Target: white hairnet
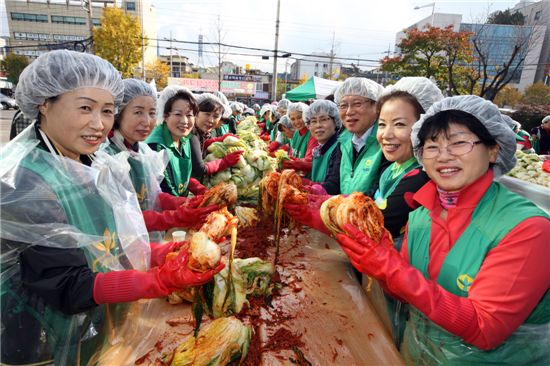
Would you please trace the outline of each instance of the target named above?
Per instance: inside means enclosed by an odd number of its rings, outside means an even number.
[[[287,128],[294,130],[294,127],[293,127],[289,117],[287,115],[283,115],[279,120],[278,123],[286,127]]]
[[[543,124],[549,121],[550,121],[550,115],[549,115],[545,117],[544,117],[541,122]]]
[[[291,104],[290,100],[286,99],[281,99],[278,103],[277,107],[281,109],[288,109],[289,105]]]
[[[177,93],[181,91],[189,93],[193,97],[192,92],[187,88],[182,86],[176,85],[171,85],[164,88],[159,97],[157,104],[157,124],[162,124],[164,117],[164,109],[167,102],[170,98],[174,97]]]
[[[213,94],[220,99],[224,108],[224,112],[223,113],[222,118],[228,118],[231,116],[232,112],[230,107],[229,106],[229,102],[226,96],[220,91],[214,91]]]
[[[233,112],[237,111],[238,113],[242,113],[244,109],[241,103],[237,102],[233,102],[229,104],[232,111]]]
[[[42,105],[49,98],[55,97],[79,88],[90,87],[104,89],[112,94],[114,98],[115,106],[119,105],[123,97],[123,86],[120,74],[109,62],[95,55],[66,50],[57,50],[43,54],[24,69],[20,76],[16,89],[15,98],[22,112],[29,118],[34,119],[38,117],[38,106]]]
[[[211,102],[212,104],[216,104],[223,107],[223,102],[215,95],[211,93],[201,93],[203,94],[194,95],[198,104],[200,105],[200,103],[207,101]]]
[[[124,86],[124,93],[123,98],[118,110],[118,114],[120,115],[129,102],[135,98],[141,96],[147,96],[153,98],[155,105],[157,100],[155,91],[153,89],[149,84],[143,81],[138,79],[131,78],[129,79],[125,79],[122,81]]]
[[[309,108],[307,104],[300,102],[295,102],[297,103],[292,103],[288,106],[287,111],[287,115],[291,116],[290,115],[290,113],[295,112],[302,112],[302,117],[307,110]]]
[[[425,111],[426,111],[430,108],[432,104],[443,99],[444,97],[441,91],[434,82],[427,78],[423,77],[402,77],[396,84],[386,87],[379,97],[381,97],[396,91],[403,91],[413,95]]]
[[[254,110],[251,108],[245,108],[244,112],[243,110],[243,115],[247,115],[252,116],[255,114]]]
[[[262,116],[268,111],[273,111],[273,106],[269,104],[264,104],[261,108],[259,113],[261,117]]]
[[[333,120],[336,126],[337,130],[341,128],[342,122],[339,113],[338,106],[333,102],[329,100],[318,100],[311,104],[302,117],[307,125],[313,116],[314,117],[321,115],[326,115],[330,116]]]
[[[260,105],[256,103],[252,105],[252,109],[256,110],[254,111],[259,111],[260,109]]]
[[[354,77],[350,77],[345,80],[336,90],[334,94],[335,103],[339,104],[341,100],[344,96],[351,95],[355,95],[370,99],[376,101],[384,89],[383,86],[371,80],[366,78]]]
[[[420,141],[418,138],[418,134],[422,126],[427,119],[441,112],[451,110],[458,110],[470,114],[479,120],[486,128],[491,135],[496,141],[500,148],[498,154],[493,170],[496,177],[506,173],[514,167],[516,163],[516,141],[515,134],[512,129],[513,120],[507,116],[501,114],[496,105],[489,101],[477,96],[469,95],[449,97],[433,104],[425,114],[413,125],[411,135],[415,156],[420,163],[422,163],[422,157],[418,148]]]

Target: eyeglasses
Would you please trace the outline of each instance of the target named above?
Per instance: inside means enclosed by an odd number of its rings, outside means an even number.
[[[436,158],[444,148],[448,154],[454,156],[459,156],[464,155],[472,151],[475,145],[483,143],[480,141],[457,141],[443,147],[440,147],[436,145],[423,146],[421,150],[421,154],[423,159],[431,159]]]
[[[342,103],[338,105],[339,110],[342,111],[346,111],[349,109],[355,110],[359,109],[369,102],[370,101],[353,101],[353,102],[349,104],[346,103]]]
[[[317,119],[315,118],[310,119],[306,124],[312,126],[319,124],[317,125],[323,125],[328,124],[333,122],[333,120],[331,117],[325,116]]]

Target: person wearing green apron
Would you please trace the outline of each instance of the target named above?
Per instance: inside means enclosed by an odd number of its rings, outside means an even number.
[[[163,231],[176,227],[191,228],[205,221],[206,217],[215,207],[201,208],[194,207],[202,201],[198,199],[191,201],[184,197],[177,197],[167,193],[161,192],[160,183],[163,179],[166,165],[165,151],[156,152],[143,142],[151,132],[155,125],[156,117],[156,94],[149,84],[137,79],[123,79],[124,89],[124,97],[115,117],[113,129],[109,135],[108,141],[103,148],[109,155],[125,154],[131,168],[129,174],[144,216],[145,224],[150,233],[150,239],[160,242],[164,236]]]
[[[276,140],[271,142],[268,146],[268,152],[273,155],[277,150],[282,149],[288,152],[290,149],[290,140],[294,134],[295,130],[288,116],[284,114],[279,120],[277,126],[278,130]]]
[[[333,152],[338,145],[338,136],[337,131],[341,128],[342,124],[338,111],[337,104],[327,100],[318,100],[311,104],[305,113],[305,123],[311,132],[311,136],[317,141],[318,145],[314,148],[312,153],[313,157],[311,175],[311,181],[318,184],[322,189],[322,184],[325,180],[328,166],[332,156]]]
[[[289,154],[290,160],[283,161],[282,168],[285,169],[292,169],[303,172],[304,176],[309,179],[310,178],[313,155],[312,156],[313,148],[317,146],[317,142],[311,135],[311,133],[304,121],[304,115],[308,109],[308,106],[304,103],[299,102],[297,103],[290,103],[287,114],[295,131],[290,141],[290,150]]]
[[[275,123],[275,119],[273,113],[273,107],[269,104],[264,104],[261,108],[259,113],[259,117],[258,126],[264,129],[264,133],[269,135],[269,140],[274,141],[276,136]]]
[[[414,210],[406,200],[430,180],[414,156],[410,134],[413,125],[420,117],[435,102],[443,99],[443,95],[437,86],[427,78],[419,77],[404,77],[395,84],[390,86],[385,89],[377,102],[377,108],[379,116],[379,126],[377,132],[377,138],[386,159],[392,163],[381,173],[378,188],[373,197],[384,216],[384,225],[393,237],[395,250],[400,250],[409,212]],[[406,305],[383,292],[379,286],[375,285],[367,295],[377,311],[389,326],[395,343],[398,349],[402,341],[406,320],[408,316],[408,309]]]
[[[16,91],[16,101],[25,115],[36,121],[2,149],[0,181],[1,267],[1,363],[11,365],[86,365],[97,360],[98,352],[107,340],[112,327],[124,319],[127,302],[145,298],[164,297],[175,289],[197,285],[209,281],[214,273],[205,275],[192,272],[187,266],[187,253],[165,265],[164,261],[167,245],[157,252],[151,249],[137,198],[128,175],[128,160],[96,151],[113,125],[117,105],[122,101],[123,87],[119,72],[108,62],[94,55],[64,50],[47,52],[39,57],[22,72]]]
[[[328,194],[349,194],[355,192],[362,192],[372,195],[376,190],[381,169],[386,162],[376,138],[378,126],[377,120],[376,101],[384,87],[369,79],[352,77],[345,80],[335,93],[335,99],[338,106],[341,119],[346,131],[340,135],[338,147],[333,152],[333,159],[329,162],[325,182],[323,186]]]
[[[213,128],[221,121],[221,117],[224,112],[224,106],[221,100],[213,94],[209,93],[204,93],[197,96],[199,112],[195,122],[195,127],[192,129],[193,133],[190,137],[192,168],[192,176],[201,181],[205,175],[211,175],[236,165],[240,160],[243,151],[238,151],[228,154],[222,158],[208,162],[204,162],[203,158],[208,154],[207,149],[213,142],[221,142],[228,136],[239,137],[231,133],[226,133],[217,137],[212,137]]]
[[[145,141],[151,149],[158,152],[164,150],[168,157],[168,164],[164,173],[164,178],[161,184],[162,191],[175,196],[187,196],[189,192],[189,181],[191,177],[192,170],[191,161],[191,149],[188,132],[188,127],[193,125],[198,111],[198,105],[193,95],[188,89],[178,86],[169,86],[164,89],[159,98],[157,112],[157,122],[159,123]]]
[[[411,212],[400,254],[395,250],[390,236],[384,235],[378,243],[349,224],[345,226],[348,235],[337,235],[337,240],[358,270],[376,279],[393,295],[410,305],[410,317],[406,326],[401,351],[408,365],[546,365],[550,363],[550,269],[548,265],[550,225],[550,216],[532,202],[512,192],[494,180],[514,167],[516,146],[514,133],[508,119],[504,118],[494,104],[477,96],[468,95],[446,98],[434,104],[413,127],[412,138],[416,158],[423,166],[431,180],[414,195],[414,200],[420,207]]]

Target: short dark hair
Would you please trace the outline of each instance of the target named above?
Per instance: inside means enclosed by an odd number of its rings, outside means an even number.
[[[418,101],[415,96],[405,91],[397,90],[379,98],[377,102],[376,109],[377,114],[379,117],[381,110],[382,106],[389,100],[399,99],[410,104],[414,108],[416,120],[420,119],[420,115],[425,113],[423,108]]]
[[[201,101],[198,106],[200,112],[213,112],[217,110],[220,110],[223,115],[224,107],[218,103],[213,102],[212,100],[206,99],[202,101]]]
[[[195,117],[199,112],[199,108],[196,100],[192,93],[188,91],[184,90],[179,90],[175,95],[168,99],[164,105],[163,116],[167,116],[171,112],[174,102],[178,100],[184,100],[188,101]]]
[[[413,148],[418,149],[422,147],[427,139],[435,140],[439,135],[443,134],[448,137],[451,123],[461,125],[465,127],[471,132],[476,135],[483,144],[488,147],[492,147],[497,145],[495,138],[491,135],[487,129],[475,116],[460,110],[447,110],[438,113],[426,119],[419,130],[418,134],[419,144]]]

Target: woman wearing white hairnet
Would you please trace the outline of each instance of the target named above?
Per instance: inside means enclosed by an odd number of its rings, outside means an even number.
[[[370,195],[374,194],[381,171],[386,163],[376,138],[378,126],[377,120],[376,101],[383,90],[382,86],[371,80],[364,78],[353,78],[346,79],[342,85],[336,90],[335,98],[345,130],[340,133],[339,146],[335,151],[334,159],[331,160],[323,186],[329,194],[349,194],[355,192],[363,192]]]
[[[413,197],[420,207],[410,214],[400,255],[394,248],[391,239],[386,235],[378,244],[351,225],[345,226],[349,235],[337,235],[337,239],[355,267],[362,272],[377,279],[392,294],[411,305],[401,351],[407,364],[500,365],[541,365],[550,363],[550,269],[548,265],[550,226],[548,215],[529,201],[509,191],[493,179],[510,170],[515,164],[515,134],[493,103],[475,96],[459,96],[445,99],[434,104],[413,127],[412,138],[416,156],[432,181],[423,186]]]
[[[199,112],[196,121],[192,136],[190,137],[191,147],[192,167],[193,177],[200,180],[205,175],[210,175],[227,169],[235,165],[240,161],[243,151],[237,151],[226,155],[222,158],[207,162],[203,162],[203,156],[210,145],[215,142],[222,142],[226,137],[231,136],[237,138],[239,137],[231,133],[227,133],[218,137],[212,137],[211,133],[220,120],[224,111],[224,106],[219,98],[212,94],[208,93],[204,93],[197,96]]]
[[[108,143],[104,148],[109,155],[116,155],[122,153],[126,154],[130,168],[130,177],[143,213],[148,232],[163,231],[176,227],[190,228],[202,223],[206,217],[216,206],[201,208],[195,207],[203,200],[201,195],[191,201],[184,197],[178,197],[161,191],[160,184],[164,178],[167,157],[164,150],[160,152],[155,152],[146,144],[142,142],[149,136],[156,124],[156,94],[149,84],[137,79],[123,79],[124,89],[124,96],[114,120],[113,130],[109,134]]]
[[[2,149],[0,183],[2,300],[1,319],[1,364],[48,364],[65,365],[86,364],[104,341],[107,329],[105,319],[117,320],[124,313],[124,303],[144,298],[164,297],[175,289],[204,283],[211,279],[214,273],[196,274],[187,268],[187,253],[183,253],[176,259],[151,268],[151,253],[143,218],[129,178],[127,161],[96,151],[113,125],[116,106],[122,101],[123,87],[119,72],[105,60],[92,55],[63,50],[46,53],[36,59],[22,72],[16,91],[18,104],[25,114],[36,121]]]
[[[305,113],[304,117],[305,123],[311,133],[312,138],[317,142],[317,146],[314,147],[312,153],[313,161],[312,159],[311,181],[317,183],[322,184],[325,179],[328,166],[332,157],[333,151],[338,147],[338,132],[342,125],[336,104],[327,100],[318,100],[311,104]]]
[[[191,177],[192,169],[190,135],[195,123],[195,118],[198,113],[198,106],[195,98],[188,89],[180,86],[168,86],[162,92],[159,99],[157,109],[157,125],[145,142],[155,151],[166,151],[169,161],[164,174],[164,179],[161,183],[162,191],[175,196],[187,196],[189,192],[198,195],[205,193],[206,188],[195,179]]]

